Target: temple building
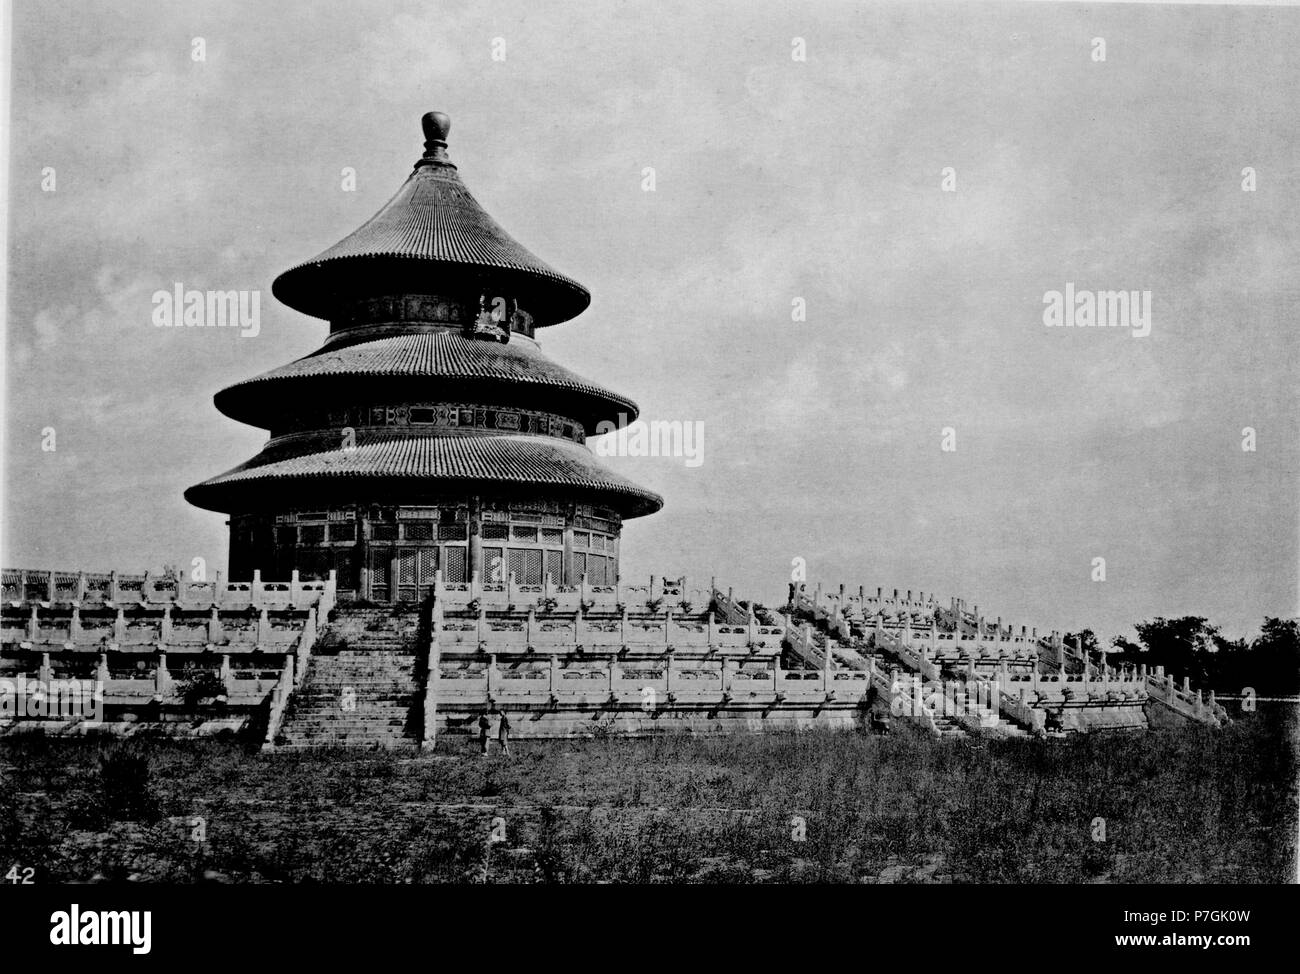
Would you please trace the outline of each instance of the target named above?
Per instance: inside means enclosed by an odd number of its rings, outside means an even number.
[[[214,403],[225,416],[269,431],[269,439],[256,457],[185,491],[194,505],[230,515],[230,578],[319,577],[336,570],[339,594],[392,602],[421,599],[441,569],[444,583],[505,581],[510,572],[518,585],[575,585],[612,586],[618,579],[622,521],[661,508],[662,498],[601,467],[584,442],[602,422],[627,423],[637,418],[636,404],[552,362],[539,349],[537,330],[576,318],[591,302],[585,287],[549,267],[509,236],[477,203],[446,153],[449,117],[435,111],[424,115],[425,152],[395,196],[363,226],[312,259],[280,274],[272,292],[284,305],[331,323],[327,341],[308,356],[218,392]]]

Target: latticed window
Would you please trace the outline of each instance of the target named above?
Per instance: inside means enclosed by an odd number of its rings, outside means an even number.
[[[525,542],[537,543],[538,538],[538,529],[533,526],[524,526],[516,525],[511,527],[511,540]]]
[[[433,540],[434,536],[434,526],[432,522],[426,521],[414,521],[410,522],[406,522],[404,528],[404,535],[407,540],[418,541],[424,541]]]
[[[486,547],[482,548],[483,564],[482,578],[486,581],[494,583],[505,581],[506,568],[503,559],[505,550],[501,547]]]
[[[465,540],[467,528],[464,524],[440,524],[438,532],[438,536],[439,540]]]
[[[434,584],[438,563],[438,548],[431,547],[418,549],[418,566],[419,584],[422,586]]]
[[[561,584],[563,581],[563,555],[562,551],[552,550],[545,553],[545,569],[554,584]]]
[[[353,552],[346,550],[337,550],[333,552],[334,558],[334,566],[336,573],[336,582],[339,587],[346,590],[354,589],[356,585],[356,576],[353,566]]]
[[[575,582],[579,579],[582,574],[587,571],[587,554],[580,552],[575,552],[573,556],[573,569]]]
[[[333,542],[355,542],[356,538],[356,523],[335,523],[330,525],[329,532],[329,539]]]
[[[392,523],[372,523],[371,530],[371,536],[373,540],[382,541],[393,541],[397,540],[398,534],[398,528],[396,524]]]
[[[398,586],[407,586],[414,585],[416,580],[416,552],[411,550],[399,551],[397,562]]]
[[[503,523],[486,523],[482,525],[482,536],[484,540],[506,540],[508,536],[508,526]]]
[[[510,549],[509,555],[510,561],[510,570],[514,575],[517,584],[530,585],[540,585],[542,580],[542,552],[538,549]]]
[[[462,547],[449,546],[444,549],[444,581],[450,583],[463,583],[467,581],[466,574],[466,549]]]
[[[389,584],[390,566],[390,556],[388,551],[371,551],[370,555],[371,585],[377,587],[385,587]]]
[[[299,554],[298,566],[302,580],[324,580],[333,566],[332,556],[329,551],[317,550]]]
[[[588,547],[589,541],[589,534],[585,532],[576,532],[575,530],[573,537],[573,544],[575,548],[580,548],[584,549]]]
[[[305,525],[300,529],[301,543],[304,545],[311,545],[313,546],[323,544],[325,539],[325,529],[324,525]]]
[[[563,529],[543,528],[540,531],[540,539],[543,544],[554,545],[562,545],[563,541]]]

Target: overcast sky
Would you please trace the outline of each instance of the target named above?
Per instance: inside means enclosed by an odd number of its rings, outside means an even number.
[[[421,153],[420,114],[438,108],[453,117],[449,153],[480,202],[527,248],[592,291],[589,311],[540,337],[551,358],[639,402],[645,418],[704,422],[704,459],[612,458],[607,464],[666,497],[665,509],[624,529],[623,576],[713,574],[745,596],[781,596],[795,556],[807,559],[809,579],[955,593],[1012,622],[1113,634],[1154,615],[1205,614],[1233,635],[1254,633],[1263,616],[1297,612],[1297,171],[1300,15],[1295,9],[1014,4],[698,4],[415,2],[154,4],[20,1],[14,13],[4,532],[6,566],[138,570],[202,556],[225,567],[224,517],[187,506],[181,490],[252,456],[266,435],[220,416],[211,403],[217,389],[313,351],[328,327],[274,302],[273,276],[341,238],[388,200]],[[152,327],[151,294],[174,287],[263,290],[261,334]],[[1043,295],[1070,282],[1080,289],[1152,291],[1152,333],[1043,326]],[[41,430],[53,426],[58,450],[41,451]],[[341,190],[343,167],[357,170],[356,192]],[[807,322],[791,321],[792,299],[806,300]],[[942,428],[956,430],[956,452],[941,451]],[[1240,448],[1246,426],[1258,431],[1257,451]],[[1106,582],[1091,580],[1095,557],[1106,558]],[[1242,191],[1243,168],[1256,170],[1257,191]],[[941,191],[944,167],[955,170],[956,192]],[[56,169],[55,192],[40,188],[45,167]],[[1106,61],[1093,61],[1094,37],[1106,39]],[[193,37],[204,38],[206,61],[192,60]],[[643,192],[643,168],[655,168],[655,191]]]

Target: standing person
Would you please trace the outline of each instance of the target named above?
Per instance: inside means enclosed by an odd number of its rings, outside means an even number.
[[[498,738],[502,754],[505,755],[510,755],[509,744],[509,737],[511,724],[506,713],[501,711],[498,733]]]
[[[479,734],[481,747],[481,756],[487,756],[489,747],[489,734],[491,723],[485,711],[480,717],[478,721]]]

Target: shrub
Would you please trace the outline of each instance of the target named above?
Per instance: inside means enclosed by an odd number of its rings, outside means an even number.
[[[107,818],[114,820],[152,821],[158,817],[158,805],[150,780],[150,759],[142,746],[132,741],[128,741],[108,747],[99,755],[99,783],[98,796],[100,809]]]
[[[192,713],[197,710],[204,699],[223,698],[227,695],[227,688],[219,673],[209,670],[200,670],[192,673],[179,683],[178,690],[182,701],[187,710]]]

